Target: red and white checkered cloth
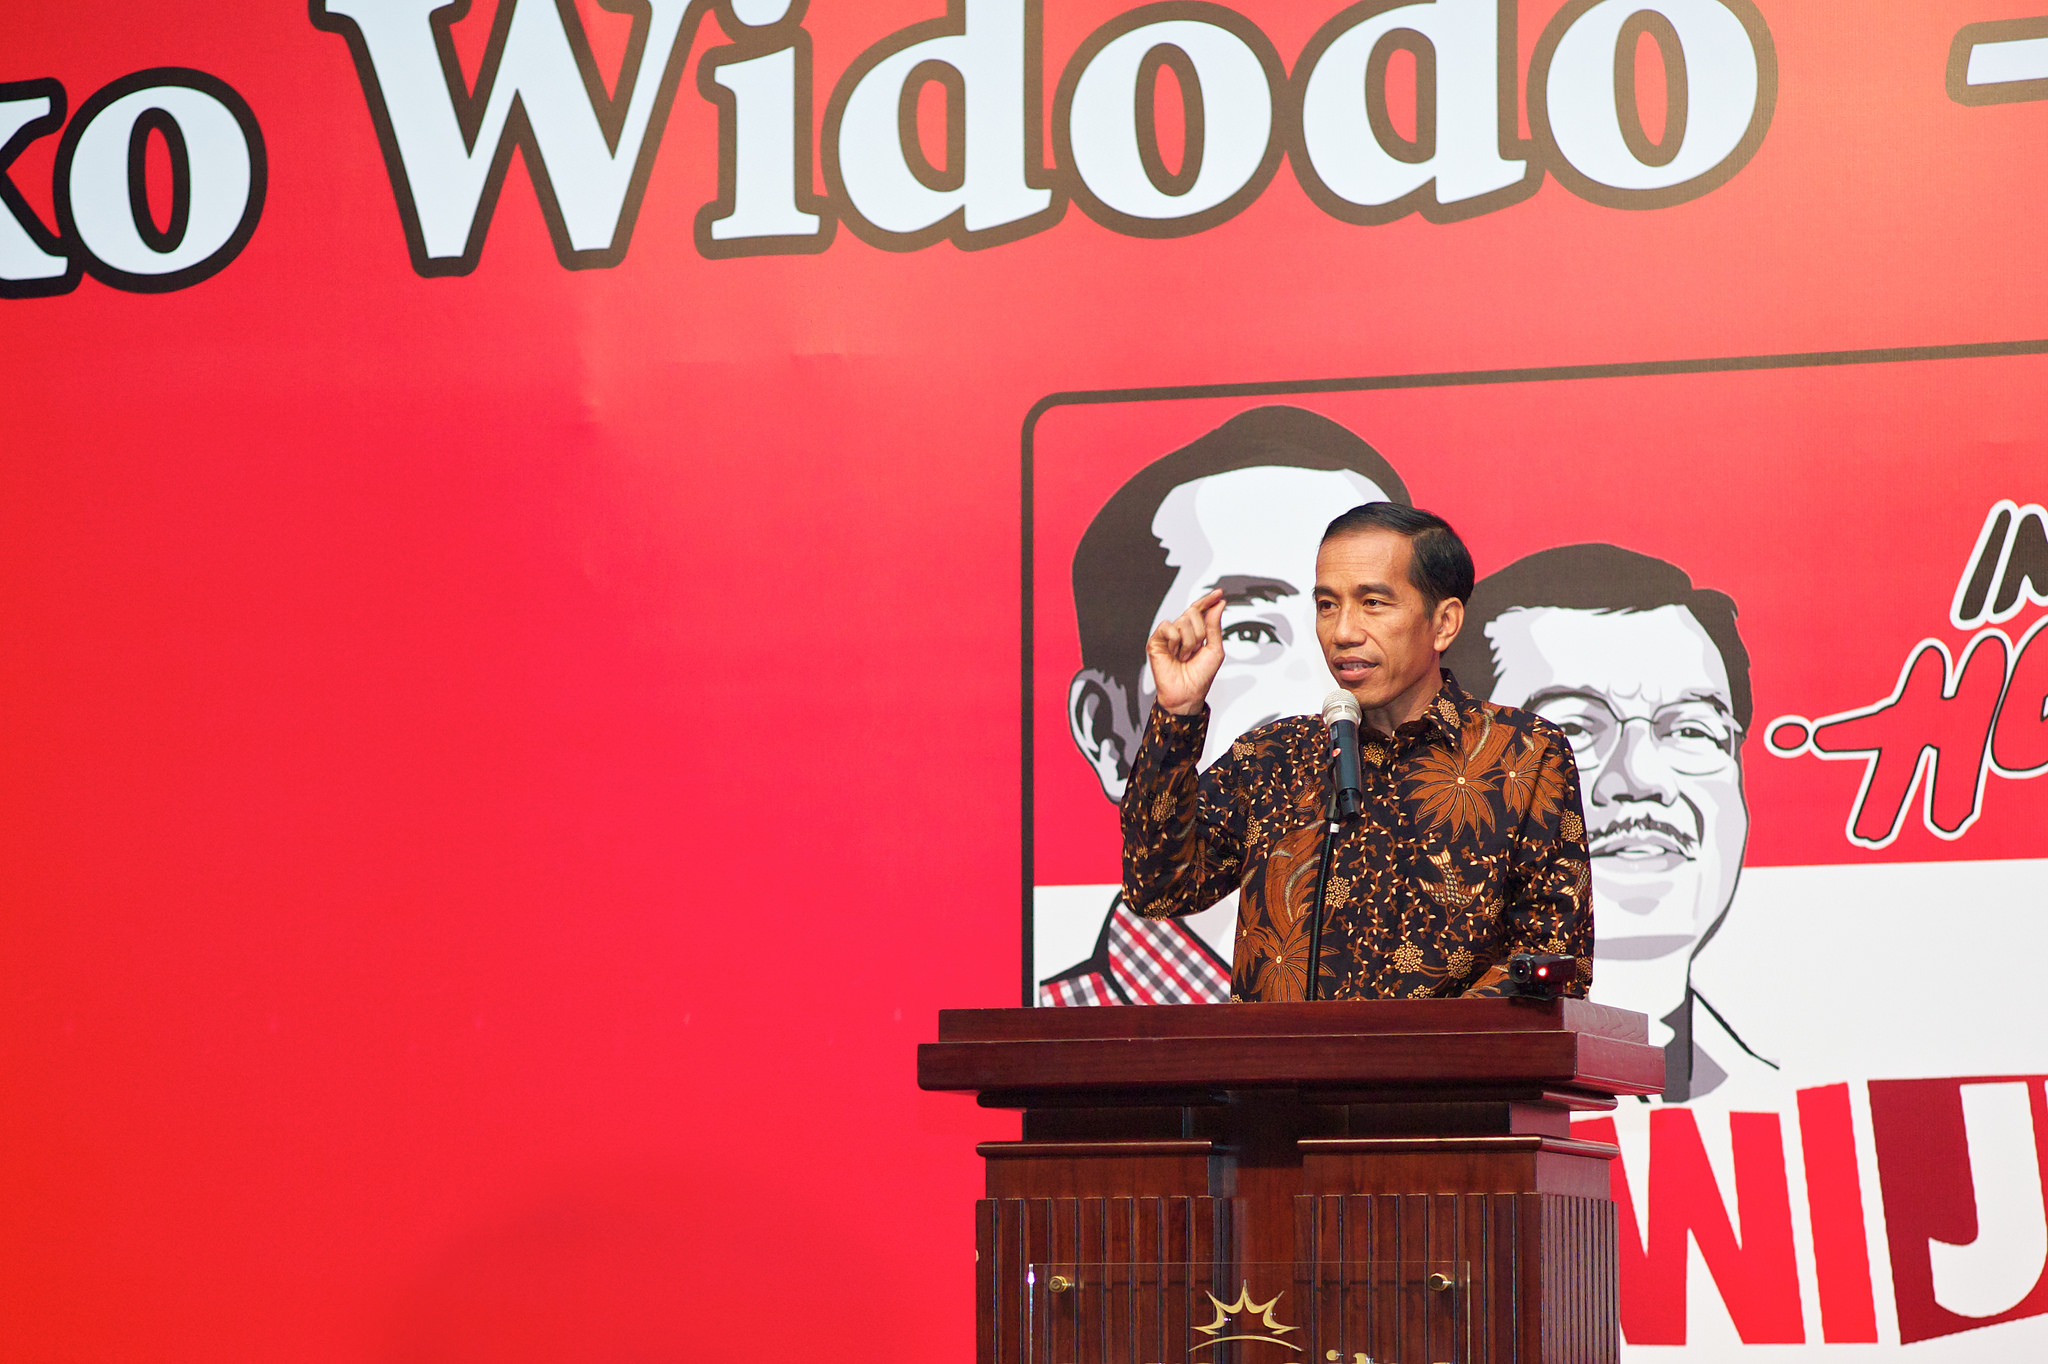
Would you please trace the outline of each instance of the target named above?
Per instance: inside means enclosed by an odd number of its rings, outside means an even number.
[[[1119,896],[1091,958],[1041,985],[1039,1003],[1044,1006],[1083,1006],[1121,1004],[1216,1003],[1230,999],[1230,971],[1204,941],[1177,920],[1150,920],[1131,912]]]

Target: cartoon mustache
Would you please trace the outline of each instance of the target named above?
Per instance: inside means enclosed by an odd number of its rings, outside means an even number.
[[[1670,841],[1678,851],[1689,857],[1697,844],[1697,837],[1669,823],[1644,814],[1637,814],[1620,818],[1590,833],[1589,840],[1589,853],[1596,856],[1601,855],[1607,844],[1624,841],[1627,834],[1638,831],[1648,833]]]

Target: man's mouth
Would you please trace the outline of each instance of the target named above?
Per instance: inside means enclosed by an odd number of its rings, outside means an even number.
[[[1365,679],[1378,665],[1368,660],[1352,657],[1341,657],[1332,661],[1332,672],[1339,681],[1348,684],[1354,684]]]
[[[1634,815],[1623,818],[1592,832],[1588,842],[1591,857],[1612,859],[1620,867],[1648,870],[1668,870],[1693,857],[1698,839],[1673,825],[1646,815]]]

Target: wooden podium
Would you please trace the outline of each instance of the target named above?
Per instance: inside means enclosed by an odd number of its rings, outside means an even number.
[[[1664,1064],[1641,1015],[1580,1001],[1482,999],[942,1011],[938,1041],[919,1047],[920,1087],[977,1093],[982,1106],[1023,1109],[1022,1140],[984,1143],[987,1195],[976,1208],[978,1364],[1596,1364],[1619,1357],[1615,1211],[1608,1195],[1611,1146],[1570,1137],[1572,1112],[1613,1108],[1616,1096],[1660,1093]]]

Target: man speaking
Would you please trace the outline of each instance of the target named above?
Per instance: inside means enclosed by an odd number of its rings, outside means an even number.
[[[1443,519],[1413,508],[1375,501],[1331,521],[1318,550],[1314,594],[1317,635],[1326,665],[1362,713],[1357,810],[1326,837],[1335,761],[1331,730],[1317,717],[1293,716],[1254,729],[1198,774],[1208,718],[1206,696],[1223,660],[1221,592],[1210,592],[1154,631],[1146,647],[1157,698],[1122,803],[1125,901],[1148,918],[1185,916],[1240,891],[1232,980],[1234,1001],[1306,999],[1312,940],[1319,940],[1316,998],[1410,998],[1502,993],[1508,957],[1526,951],[1575,957],[1571,994],[1584,995],[1593,970],[1590,878],[1577,770],[1563,733],[1537,715],[1469,698],[1438,662],[1459,632],[1474,579],[1470,553]],[[1319,934],[1313,914],[1322,858],[1328,857]]]

